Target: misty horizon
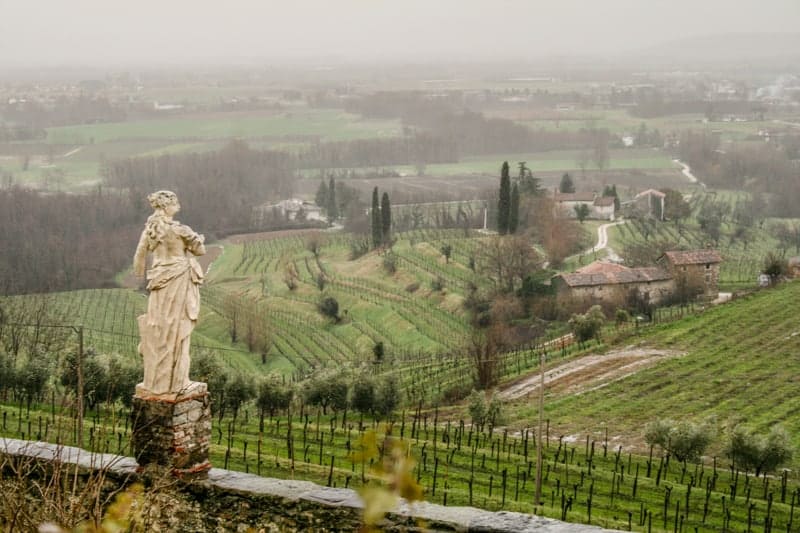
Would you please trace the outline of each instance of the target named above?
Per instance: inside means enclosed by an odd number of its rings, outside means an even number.
[[[310,0],[291,5],[236,0],[224,6],[191,3],[181,0],[163,4],[148,0],[131,4],[114,5],[96,0],[82,0],[68,4],[45,0],[4,5],[4,23],[0,24],[0,65],[17,68],[80,66],[116,67],[154,65],[165,66],[230,63],[243,65],[265,61],[281,64],[352,64],[409,62],[425,64],[438,62],[473,63],[532,62],[562,57],[607,60],[626,58],[682,40],[734,34],[796,34],[796,24],[800,17],[800,4],[789,0],[749,1],[732,6],[722,0],[658,2],[618,0],[586,5],[575,0],[553,4],[512,0],[500,3],[441,1],[430,5],[418,0],[403,3],[357,0],[330,2]],[[783,55],[791,51],[775,50]]]

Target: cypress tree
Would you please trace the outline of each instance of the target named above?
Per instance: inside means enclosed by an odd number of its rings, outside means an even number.
[[[335,185],[335,181],[332,176],[329,181],[329,187],[327,201],[327,213],[329,222],[335,221],[338,217],[338,210],[337,205]]]
[[[388,245],[391,241],[391,209],[389,197],[387,192],[384,192],[381,199],[381,208],[380,212],[381,218],[381,230],[383,243]]]
[[[562,176],[559,187],[559,192],[564,193],[574,193],[575,191],[574,183],[569,173],[564,173]]]
[[[323,209],[327,210],[328,186],[325,182],[323,177],[321,181],[318,189],[315,196],[315,201],[316,205]]]
[[[519,202],[520,200],[518,184],[514,182],[511,192],[508,225],[508,233],[513,234],[517,231],[519,224]]]
[[[497,220],[497,231],[502,235],[508,233],[509,227],[509,219],[511,198],[509,166],[506,160],[501,167],[501,175],[499,192]]]
[[[379,202],[379,196],[378,187],[376,186],[373,191],[372,198],[371,220],[372,240],[373,248],[378,248],[383,242],[382,236],[381,213]]]

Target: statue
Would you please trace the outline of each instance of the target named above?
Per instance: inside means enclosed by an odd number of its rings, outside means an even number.
[[[203,271],[194,257],[205,254],[204,236],[196,233],[189,227],[181,224],[172,218],[181,208],[175,193],[162,190],[149,195],[148,200],[155,211],[148,219],[140,238],[134,258],[134,273],[139,277],[144,276],[147,253],[152,253],[153,261],[146,278],[149,295],[147,313],[138,317],[140,336],[139,351],[143,358],[144,374],[143,382],[137,386],[137,395],[178,395],[188,393],[195,383],[189,381],[190,350],[190,336],[196,324],[199,312],[199,287],[203,281]]]

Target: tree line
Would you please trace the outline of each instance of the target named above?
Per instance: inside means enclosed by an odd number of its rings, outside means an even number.
[[[220,150],[201,153],[167,154],[161,156],[128,158],[107,163],[101,170],[107,185],[127,191],[140,211],[147,193],[160,189],[172,189],[180,198],[183,209],[177,218],[207,235],[216,236],[247,231],[251,225],[252,207],[271,199],[278,200],[292,196],[295,171],[293,157],[283,152],[251,149],[244,141],[234,140]]]
[[[0,294],[16,294],[111,286],[113,277],[130,262],[140,227],[145,218],[144,211],[126,194],[108,192],[100,189],[85,195],[72,195],[60,193],[44,194],[17,187],[0,190],[0,265]]]
[[[460,155],[478,155],[508,152],[541,151],[556,149],[592,148],[596,130],[570,131],[534,131],[509,119],[487,118],[481,113],[465,109],[455,101],[432,99],[424,93],[404,92],[381,92],[349,100],[345,105],[346,110],[372,118],[399,118],[405,123],[424,130],[429,134],[455,147]]]

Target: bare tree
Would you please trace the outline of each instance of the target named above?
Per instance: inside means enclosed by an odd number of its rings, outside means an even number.
[[[494,286],[507,292],[513,292],[522,282],[525,276],[541,267],[541,259],[525,236],[499,236],[491,239],[483,249],[480,258],[483,272],[494,282]]]

